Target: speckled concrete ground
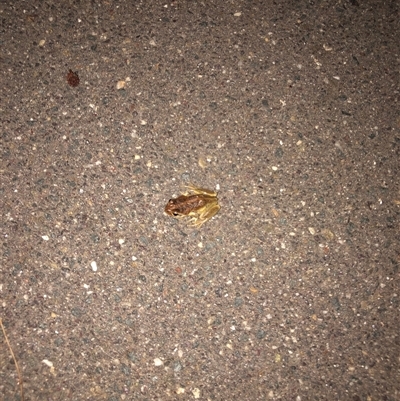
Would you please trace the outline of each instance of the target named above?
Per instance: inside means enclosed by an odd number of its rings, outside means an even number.
[[[1,84],[1,223],[1,319],[23,376],[24,400],[313,400],[400,401],[399,282],[400,228],[399,2],[393,1],[223,1],[185,2],[6,0],[0,4]],[[164,214],[166,202],[190,182],[219,191],[220,213],[197,231]],[[2,400],[22,400],[16,369],[4,336],[0,335],[0,392]],[[70,69],[79,75],[79,86],[69,86],[66,77]]]

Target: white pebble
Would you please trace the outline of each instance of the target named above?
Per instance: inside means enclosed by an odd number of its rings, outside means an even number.
[[[116,86],[117,90],[123,89],[125,86],[125,81],[121,80],[122,81],[118,81]]]
[[[95,273],[97,271],[98,267],[97,268],[97,263],[94,261],[92,261],[91,264],[92,269]]]
[[[155,358],[154,361],[155,366],[161,366],[163,365],[163,361],[161,359],[157,358]]]
[[[135,256],[133,256],[131,257],[132,261],[136,261],[137,259],[137,257]]]
[[[49,239],[50,238],[46,235],[42,236],[42,238],[44,241],[48,241]]]
[[[194,388],[192,391],[192,393],[195,399],[201,398],[200,397],[200,390],[198,388]]]
[[[49,367],[53,367],[53,363],[50,361],[46,359],[45,359],[41,361]]]

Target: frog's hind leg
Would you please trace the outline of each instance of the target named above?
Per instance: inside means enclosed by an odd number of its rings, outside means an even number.
[[[198,216],[191,218],[189,222],[189,225],[194,227],[199,228],[207,221],[217,214],[221,207],[217,204],[213,206],[210,209],[205,212],[204,212]]]
[[[210,219],[218,213],[220,209],[220,205],[216,204],[210,208],[205,212],[200,215],[199,218],[201,220],[206,221]]]
[[[212,196],[217,196],[217,192],[203,188],[197,186],[193,184],[189,184],[185,186],[187,189],[195,194],[202,194]]]

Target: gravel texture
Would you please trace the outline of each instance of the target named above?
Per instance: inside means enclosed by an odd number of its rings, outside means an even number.
[[[0,398],[4,400],[295,400],[400,401],[400,178],[400,118],[399,107],[400,25],[399,4],[396,0],[282,1],[107,1],[3,0],[0,5],[0,153],[1,157],[0,210],[0,317],[23,378],[22,397],[16,367],[3,333],[0,337]],[[218,191],[221,211],[198,231],[164,214],[165,204],[189,182]]]

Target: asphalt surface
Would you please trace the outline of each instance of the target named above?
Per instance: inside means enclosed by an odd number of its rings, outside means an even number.
[[[172,1],[2,1],[0,5],[0,143],[1,147],[0,220],[0,317],[9,342],[0,334],[0,399],[5,400],[309,400],[400,401],[400,233],[400,116],[399,111],[400,21],[398,1]],[[198,230],[164,213],[165,204],[189,182],[218,192],[220,212]],[[14,361],[11,350],[21,371],[23,395]]]

